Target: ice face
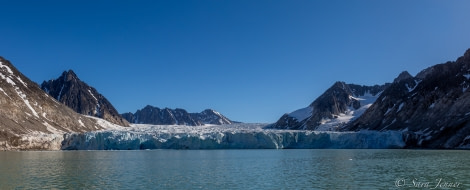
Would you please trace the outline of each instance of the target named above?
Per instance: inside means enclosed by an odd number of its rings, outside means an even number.
[[[134,125],[128,128],[82,133],[70,133],[65,135],[62,144],[62,150],[127,150],[150,149],[282,149],[305,148],[401,148],[405,146],[403,139],[402,132],[394,131],[386,131],[382,132],[374,131],[346,132],[321,132],[290,130],[284,130],[262,129],[265,125],[261,124],[231,124],[233,125],[211,126],[203,126],[199,127],[191,126]]]

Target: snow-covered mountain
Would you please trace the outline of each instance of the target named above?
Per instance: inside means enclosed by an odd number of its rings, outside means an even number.
[[[218,112],[210,109],[207,109],[200,113],[188,113],[186,110],[177,108],[177,109],[164,108],[162,109],[148,105],[142,109],[138,110],[134,113],[127,113],[121,114],[125,119],[132,123],[143,124],[166,125],[179,125],[200,126],[206,124],[214,124],[218,125],[225,124],[230,124],[233,122]]]
[[[111,103],[101,94],[94,88],[79,79],[77,75],[71,70],[67,71],[64,71],[60,77],[53,80],[45,81],[41,84],[41,88],[51,96],[60,102],[66,105],[78,113],[101,118],[118,125],[125,126],[129,126],[129,123],[124,119],[121,116]]]
[[[359,118],[348,125],[342,130],[375,130],[379,131],[390,130],[398,130],[406,132],[409,134],[407,142],[409,146],[415,147],[434,148],[445,148],[466,147],[470,149],[470,48],[463,56],[454,61],[436,65],[423,70],[414,77],[405,72],[395,79],[393,84],[383,92],[375,103]]]
[[[301,129],[321,131],[336,131],[350,121],[354,120],[364,113],[364,111],[372,105],[378,97],[389,85],[389,84],[371,86],[364,86],[352,84],[347,84],[344,82],[336,82],[335,84],[308,106],[284,115],[275,123],[269,126],[269,128],[284,129]]]
[[[48,150],[58,150],[60,148],[64,133],[75,132],[84,132],[109,128],[109,123],[101,122],[94,118],[87,117],[76,113],[66,106],[60,103],[39,88],[39,86],[26,77],[21,73],[7,60],[0,56],[0,150],[29,150],[33,149]]]

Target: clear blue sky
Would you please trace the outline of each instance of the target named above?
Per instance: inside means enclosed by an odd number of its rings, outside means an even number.
[[[134,112],[148,104],[160,107],[183,108],[191,112],[199,112],[206,108],[212,108],[235,120],[246,122],[274,122],[283,114],[308,105],[336,81],[369,85],[391,82],[402,70],[408,70],[412,75],[429,66],[455,59],[470,47],[470,1],[444,0],[425,0],[355,1],[349,0],[301,1],[252,0],[174,1],[61,1],[23,1],[0,1],[0,55],[10,60],[24,74],[37,83],[57,77],[65,70],[73,69],[81,79],[93,86],[110,100],[119,112]]]

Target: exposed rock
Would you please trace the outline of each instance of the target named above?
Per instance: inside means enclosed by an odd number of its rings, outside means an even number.
[[[100,129],[105,129],[95,119],[83,116],[74,112],[66,106],[57,102],[45,92],[40,89],[38,85],[26,77],[21,73],[7,60],[0,56],[0,150],[58,150],[63,139],[63,134],[69,132],[85,132]]]
[[[400,73],[398,77],[394,79],[394,83],[395,83],[405,80],[412,78],[414,77],[406,71],[402,71],[404,72]]]
[[[125,126],[129,126],[129,123],[124,119],[121,116],[118,112],[108,100],[94,88],[79,79],[75,73],[71,70],[65,71],[58,79],[45,81],[41,84],[41,88],[57,100],[74,110],[78,113],[101,118],[118,125]]]
[[[200,113],[189,113],[183,109],[172,109],[166,108],[162,109],[148,105],[135,113],[127,113],[121,114],[125,119],[132,123],[143,124],[168,125],[183,125],[198,126],[206,124],[214,124],[218,125],[225,124],[230,124],[233,122],[221,114],[213,110],[209,109],[205,110]]]
[[[219,125],[228,124],[232,124],[233,122],[229,119],[225,117],[225,116],[214,110],[210,109],[207,109],[199,113],[190,113],[191,117],[198,121],[199,121],[204,124],[212,124]]]
[[[454,62],[448,62],[444,64],[439,64],[426,69],[417,74],[417,76],[396,81],[390,87],[385,90],[374,104],[359,118],[346,126],[343,130],[377,130],[381,131],[388,130],[397,130],[409,132],[409,137],[407,140],[408,146],[414,147],[435,148],[454,148],[470,146],[470,93],[468,89],[470,86],[470,48],[464,56],[459,58]]]
[[[364,86],[352,84],[347,84],[344,82],[337,82],[307,107],[303,108],[282,116],[277,122],[270,126],[270,128],[285,129],[296,129],[319,130],[336,130],[351,120],[358,117],[366,109],[372,104],[381,92],[389,86],[389,84],[370,86]]]

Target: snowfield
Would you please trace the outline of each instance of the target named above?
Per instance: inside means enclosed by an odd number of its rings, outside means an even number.
[[[128,150],[151,149],[284,149],[307,148],[401,148],[405,147],[402,132],[396,131],[386,131],[382,132],[372,131],[348,132],[326,132],[294,130],[286,130],[264,129],[267,124],[243,124],[219,125],[193,126],[171,125],[152,125],[134,124],[130,127],[114,127],[111,129],[82,133],[68,133],[64,135],[64,140],[61,147],[62,150]]]

